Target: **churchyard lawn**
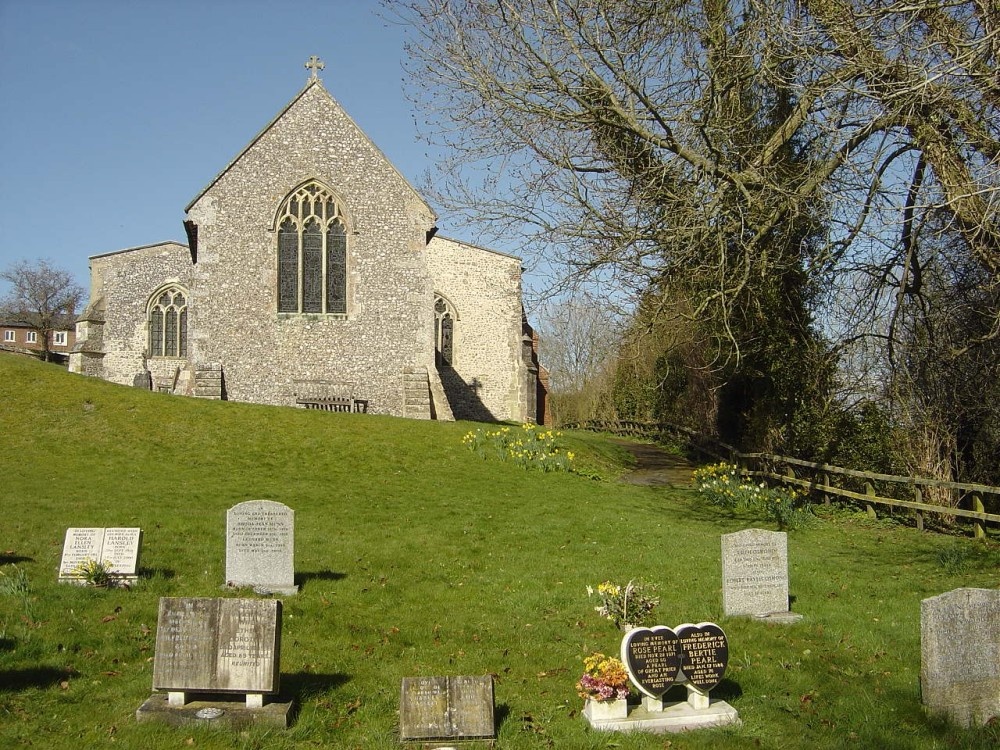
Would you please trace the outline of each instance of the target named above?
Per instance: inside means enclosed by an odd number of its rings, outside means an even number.
[[[925,718],[919,698],[920,600],[960,587],[998,587],[997,544],[928,533],[849,512],[831,513],[788,535],[789,590],[801,622],[780,627],[722,615],[720,535],[763,523],[720,513],[688,491],[636,486],[613,481],[625,467],[622,450],[599,436],[572,434],[559,438],[583,474],[527,471],[515,465],[483,460],[461,442],[474,426],[213,402],[149,393],[69,374],[57,367],[0,354],[0,480],[0,747],[79,748],[397,748],[399,688],[404,677],[494,674],[499,748],[527,748],[991,748],[1000,745],[1000,725],[965,731]],[[285,597],[281,659],[281,696],[296,699],[299,712],[289,730],[258,728],[233,735],[227,729],[137,724],[134,711],[150,696],[158,600],[165,596],[235,596],[224,590],[226,510],[254,498],[282,502],[295,511],[295,596]],[[671,736],[603,734],[589,730],[574,688],[587,654],[617,652],[620,634],[594,611],[586,586],[640,577],[657,585],[661,624],[718,621],[729,635],[730,661],[724,681],[711,693],[738,709],[742,727]],[[64,534],[71,527],[141,527],[143,534],[139,582],[130,590],[88,588],[57,583]]]

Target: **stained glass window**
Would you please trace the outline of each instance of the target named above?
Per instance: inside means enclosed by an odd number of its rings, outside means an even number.
[[[162,309],[157,307],[151,311],[149,327],[150,333],[150,344],[149,348],[150,356],[163,356],[163,322],[164,314]]]
[[[343,226],[338,222],[333,222],[327,232],[327,304],[328,312],[335,313],[346,313],[346,236]]]
[[[347,235],[335,198],[317,184],[311,183],[295,191],[287,198],[279,214],[280,222],[278,234],[278,312],[347,314]]]
[[[292,220],[287,218],[282,224],[279,230],[278,309],[281,312],[297,312],[299,303],[298,298],[298,232]]]

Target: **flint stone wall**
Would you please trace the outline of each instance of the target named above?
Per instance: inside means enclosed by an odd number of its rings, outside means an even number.
[[[184,244],[170,242],[92,258],[92,301],[104,297],[106,312],[99,376],[127,385],[142,368],[147,341],[146,307],[151,295],[170,280],[188,291],[188,355],[185,359],[157,358],[146,362],[156,382],[163,383],[180,370],[178,393],[194,393],[194,370],[203,363],[220,363],[229,400],[294,406],[297,397],[351,396],[368,400],[368,412],[404,415],[403,372],[408,368],[434,370],[434,291],[448,295],[462,313],[460,380],[477,378],[478,396],[491,416],[501,419],[525,419],[516,345],[520,324],[520,260],[440,240],[428,251],[427,238],[436,218],[427,204],[318,82],[311,83],[188,205],[188,219],[197,226],[197,264]],[[347,228],[347,315],[277,313],[277,213],[281,204],[294,189],[314,179],[335,194]],[[451,388],[462,415],[475,403]],[[78,371],[94,371],[80,362]]]

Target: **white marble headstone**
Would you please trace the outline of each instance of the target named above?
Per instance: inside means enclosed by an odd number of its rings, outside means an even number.
[[[296,594],[298,589],[294,582],[294,511],[282,503],[265,500],[255,500],[237,504],[227,511],[226,534],[226,584],[232,587],[249,587],[260,593]]]
[[[107,565],[112,576],[121,580],[133,580],[137,578],[142,535],[141,528],[67,528],[59,572],[59,580],[65,582],[81,582],[81,578],[76,571],[79,565],[87,561],[103,563]]]

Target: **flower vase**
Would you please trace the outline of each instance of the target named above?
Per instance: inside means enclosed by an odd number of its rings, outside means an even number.
[[[591,699],[587,699],[583,714],[592,724],[609,721],[623,720],[627,718],[628,712],[628,706],[627,699],[619,699],[611,701],[599,701]]]

